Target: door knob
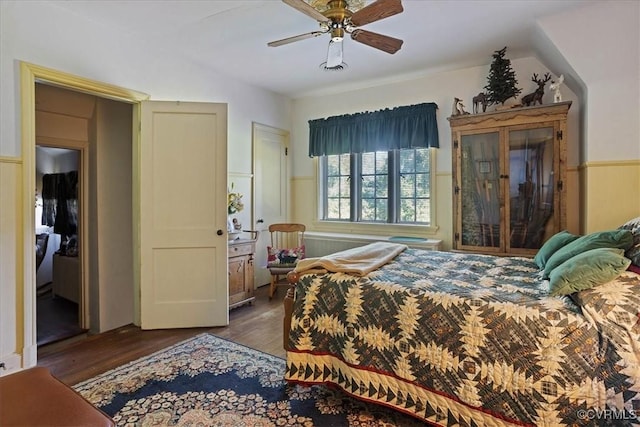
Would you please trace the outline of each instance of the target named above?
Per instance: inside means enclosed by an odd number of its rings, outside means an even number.
[[[264,223],[264,220],[262,219],[258,219],[257,222],[258,224],[263,223]]]
[[[223,230],[219,229],[218,229],[216,233],[218,236],[222,236],[224,234]]]

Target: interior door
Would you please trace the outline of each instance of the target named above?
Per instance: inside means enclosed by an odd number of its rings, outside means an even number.
[[[144,101],[141,106],[141,140],[139,157],[140,169],[140,284],[141,328],[146,329],[214,326],[228,325],[226,206],[227,193],[227,104]]]
[[[254,165],[255,186],[254,197],[254,216],[256,223],[253,228],[259,231],[256,247],[255,282],[258,286],[270,283],[270,274],[266,268],[267,260],[266,246],[270,244],[270,236],[267,230],[269,224],[288,221],[288,206],[289,190],[288,181],[289,171],[287,158],[288,152],[288,142],[289,136],[287,131],[259,124],[253,124]]]

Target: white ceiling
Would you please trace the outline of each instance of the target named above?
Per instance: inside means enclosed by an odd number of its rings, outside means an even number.
[[[103,0],[50,0],[56,5],[113,30],[129,34],[144,45],[165,46],[171,54],[179,52],[187,58],[224,75],[292,97],[321,93],[326,89],[361,87],[441,70],[488,64],[494,51],[508,45],[507,57],[511,59],[533,55],[531,43],[537,20],[541,17],[584,6],[594,2],[582,0],[403,0],[403,13],[363,26],[367,30],[403,39],[403,47],[394,56],[346,38],[344,42],[344,61],[349,65],[345,71],[322,71],[319,66],[326,58],[329,34],[278,47],[268,47],[267,42],[318,30],[318,22],[278,0],[194,0],[133,0],[125,1]]]

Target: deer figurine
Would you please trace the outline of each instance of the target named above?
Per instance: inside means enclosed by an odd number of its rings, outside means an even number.
[[[456,97],[454,97],[453,108],[452,114],[453,116],[470,114],[469,112],[465,111],[465,107],[461,99]]]
[[[544,87],[546,83],[552,79],[550,73],[546,73],[542,79],[538,79],[538,76],[535,72],[532,77],[532,81],[536,83],[538,87],[535,91],[522,97],[521,100],[522,104],[526,106],[535,105],[537,101],[542,106],[542,98],[544,94]]]
[[[473,105],[473,113],[476,114],[479,112],[479,105],[482,105],[482,113],[486,112],[486,110],[488,103],[487,96],[484,92],[480,92],[476,97],[475,95],[472,99]]]
[[[562,73],[556,82],[552,80],[550,86],[550,90],[552,90],[554,94],[554,103],[562,102],[562,96],[560,90],[560,88],[564,80],[564,77]]]

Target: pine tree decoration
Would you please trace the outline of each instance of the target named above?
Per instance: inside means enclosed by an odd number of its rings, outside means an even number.
[[[503,105],[510,98],[514,98],[518,96],[522,90],[515,87],[518,83],[515,75],[515,71],[511,68],[511,62],[505,55],[507,47],[494,52],[493,59],[488,77],[488,84],[484,87],[487,91],[488,101],[490,104],[499,103]]]

